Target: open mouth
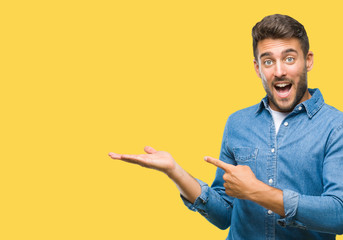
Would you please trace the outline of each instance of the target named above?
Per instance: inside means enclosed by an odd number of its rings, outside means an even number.
[[[278,96],[282,98],[287,98],[290,93],[292,88],[292,84],[290,83],[278,83],[274,85],[276,91]]]

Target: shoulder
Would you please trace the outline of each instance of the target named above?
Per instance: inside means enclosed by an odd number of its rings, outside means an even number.
[[[248,122],[252,121],[255,117],[256,115],[260,104],[255,104],[255,105],[239,110],[233,113],[228,117],[227,124],[234,125],[240,125],[248,121]]]
[[[325,103],[323,106],[324,111],[328,111],[327,112],[338,117],[343,116],[343,112],[332,106]]]
[[[343,123],[343,112],[342,112],[334,107],[325,103],[322,108],[320,112],[319,112],[321,117],[324,120],[328,123],[334,125],[342,125]]]
[[[307,112],[310,118],[323,123],[324,125],[331,126],[343,123],[343,113],[334,107],[325,103],[324,99],[319,89],[315,88],[316,89],[309,89],[310,94],[311,92],[312,97],[308,100],[303,103],[303,104],[307,110]]]
[[[331,140],[336,137],[338,136],[343,137],[343,112],[342,112],[334,107],[329,105],[325,103],[322,108],[320,112],[320,121],[323,122],[323,128],[326,124],[327,128],[327,131],[329,131],[330,138]]]
[[[324,104],[322,108],[319,112],[321,117],[320,116],[319,121],[322,123],[321,126],[322,129],[327,132],[327,136],[328,136],[326,144],[326,151],[329,151],[333,149],[338,146],[341,149],[338,151],[341,151],[343,144],[343,112],[342,112],[334,107],[327,104]]]

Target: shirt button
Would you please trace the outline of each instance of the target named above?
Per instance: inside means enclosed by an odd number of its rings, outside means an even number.
[[[288,126],[288,122],[285,122],[284,125],[285,126],[287,127]]]
[[[298,109],[299,111],[303,109],[302,108],[300,105]]]
[[[268,214],[271,215],[273,212],[270,210],[268,210]]]
[[[274,147],[273,149],[272,147],[271,152],[274,153],[275,151]]]
[[[273,179],[269,179],[269,181],[268,181],[270,185],[273,183]]]

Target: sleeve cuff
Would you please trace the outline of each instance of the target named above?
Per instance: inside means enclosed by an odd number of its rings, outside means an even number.
[[[186,199],[180,194],[180,196],[185,205],[191,210],[193,211],[197,211],[202,214],[205,214],[205,204],[207,203],[209,196],[209,188],[208,184],[205,183],[198,179],[196,179],[200,185],[201,187],[201,193],[199,197],[197,198],[193,204]]]
[[[284,204],[285,218],[279,219],[277,221],[278,224],[283,227],[290,226],[296,227],[304,229],[307,228],[303,224],[295,220],[295,217],[297,212],[299,200],[299,193],[286,189],[284,190],[283,191],[283,200]]]

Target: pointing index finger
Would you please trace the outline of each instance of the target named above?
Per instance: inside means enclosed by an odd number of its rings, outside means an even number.
[[[228,164],[218,159],[213,158],[208,156],[207,155],[204,159],[205,161],[214,165],[224,170],[225,171],[230,171],[234,166],[230,164]]]

